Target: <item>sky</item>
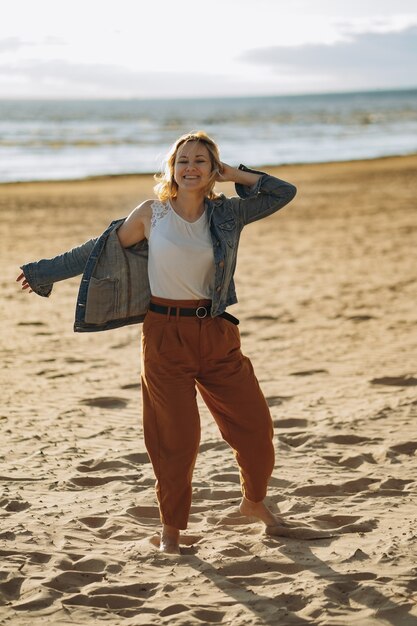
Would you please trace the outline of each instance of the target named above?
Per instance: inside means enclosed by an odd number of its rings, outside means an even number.
[[[417,87],[417,0],[223,0],[29,0],[14,0],[3,7],[0,25],[0,98],[32,98],[36,99],[214,97],[315,93]]]

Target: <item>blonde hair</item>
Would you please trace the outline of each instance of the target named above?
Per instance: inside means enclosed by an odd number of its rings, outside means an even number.
[[[154,177],[159,183],[154,187],[154,191],[159,199],[164,202],[177,196],[178,186],[174,178],[175,162],[179,149],[188,142],[198,142],[206,146],[209,153],[212,169],[211,176],[207,187],[206,194],[209,199],[214,199],[218,197],[214,190],[215,181],[217,174],[221,167],[221,164],[218,145],[204,132],[200,130],[183,135],[172,145],[165,159],[165,166],[162,172]]]

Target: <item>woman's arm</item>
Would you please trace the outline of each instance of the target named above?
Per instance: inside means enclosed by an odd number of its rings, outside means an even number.
[[[145,238],[149,238],[150,224],[152,212],[152,200],[147,200],[133,210],[121,226],[117,229],[117,234],[121,245],[126,248],[131,246],[139,242]]]
[[[296,194],[296,187],[292,184],[265,173],[247,168],[241,164],[237,169],[222,163],[223,168],[217,179],[220,183],[225,180],[235,182],[236,191],[239,197],[231,198],[232,206],[242,227],[250,223],[268,216],[282,208],[292,200]]]
[[[39,295],[44,297],[48,297],[52,290],[53,283],[82,274],[88,259],[95,245],[96,239],[91,239],[80,246],[76,247],[69,251],[50,259],[43,259],[36,262],[25,264],[21,266],[22,273],[16,278],[17,282],[22,280],[22,289],[29,289],[29,293],[34,292]]]

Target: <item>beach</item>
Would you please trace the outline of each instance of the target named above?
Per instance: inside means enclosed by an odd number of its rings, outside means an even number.
[[[239,514],[239,476],[232,452],[222,440],[215,423],[201,402],[202,440],[194,475],[193,505],[188,529],[181,534],[181,557],[161,555],[155,544],[160,525],[154,490],[154,478],[143,441],[140,388],[140,325],[97,333],[72,332],[79,277],[55,285],[50,299],[23,292],[15,281],[22,263],[56,255],[100,234],[113,219],[125,216],[140,202],[152,196],[153,178],[146,175],[99,177],[85,180],[4,184],[0,186],[2,294],[1,370],[2,406],[0,414],[2,460],[0,602],[0,623],[14,626],[71,624],[194,625],[219,624],[247,625],[417,626],[417,496],[416,233],[417,155],[370,160],[267,167],[267,171],[298,186],[296,199],[275,215],[247,226],[242,235],[236,277],[238,304],[228,310],[239,318],[243,352],[250,357],[274,419],[276,460],[267,501],[272,511],[297,524],[328,534],[327,538],[304,540],[265,536],[262,525]],[[233,195],[232,184],[217,187]]]

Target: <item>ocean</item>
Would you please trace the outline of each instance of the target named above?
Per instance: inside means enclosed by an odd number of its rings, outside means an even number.
[[[417,153],[417,89],[410,90],[288,96],[155,100],[76,100],[56,101],[0,100],[0,182],[70,179],[101,175],[152,173],[159,171],[168,148],[179,135],[202,128],[219,143],[222,160],[232,165],[243,163],[253,166],[350,160]]]

